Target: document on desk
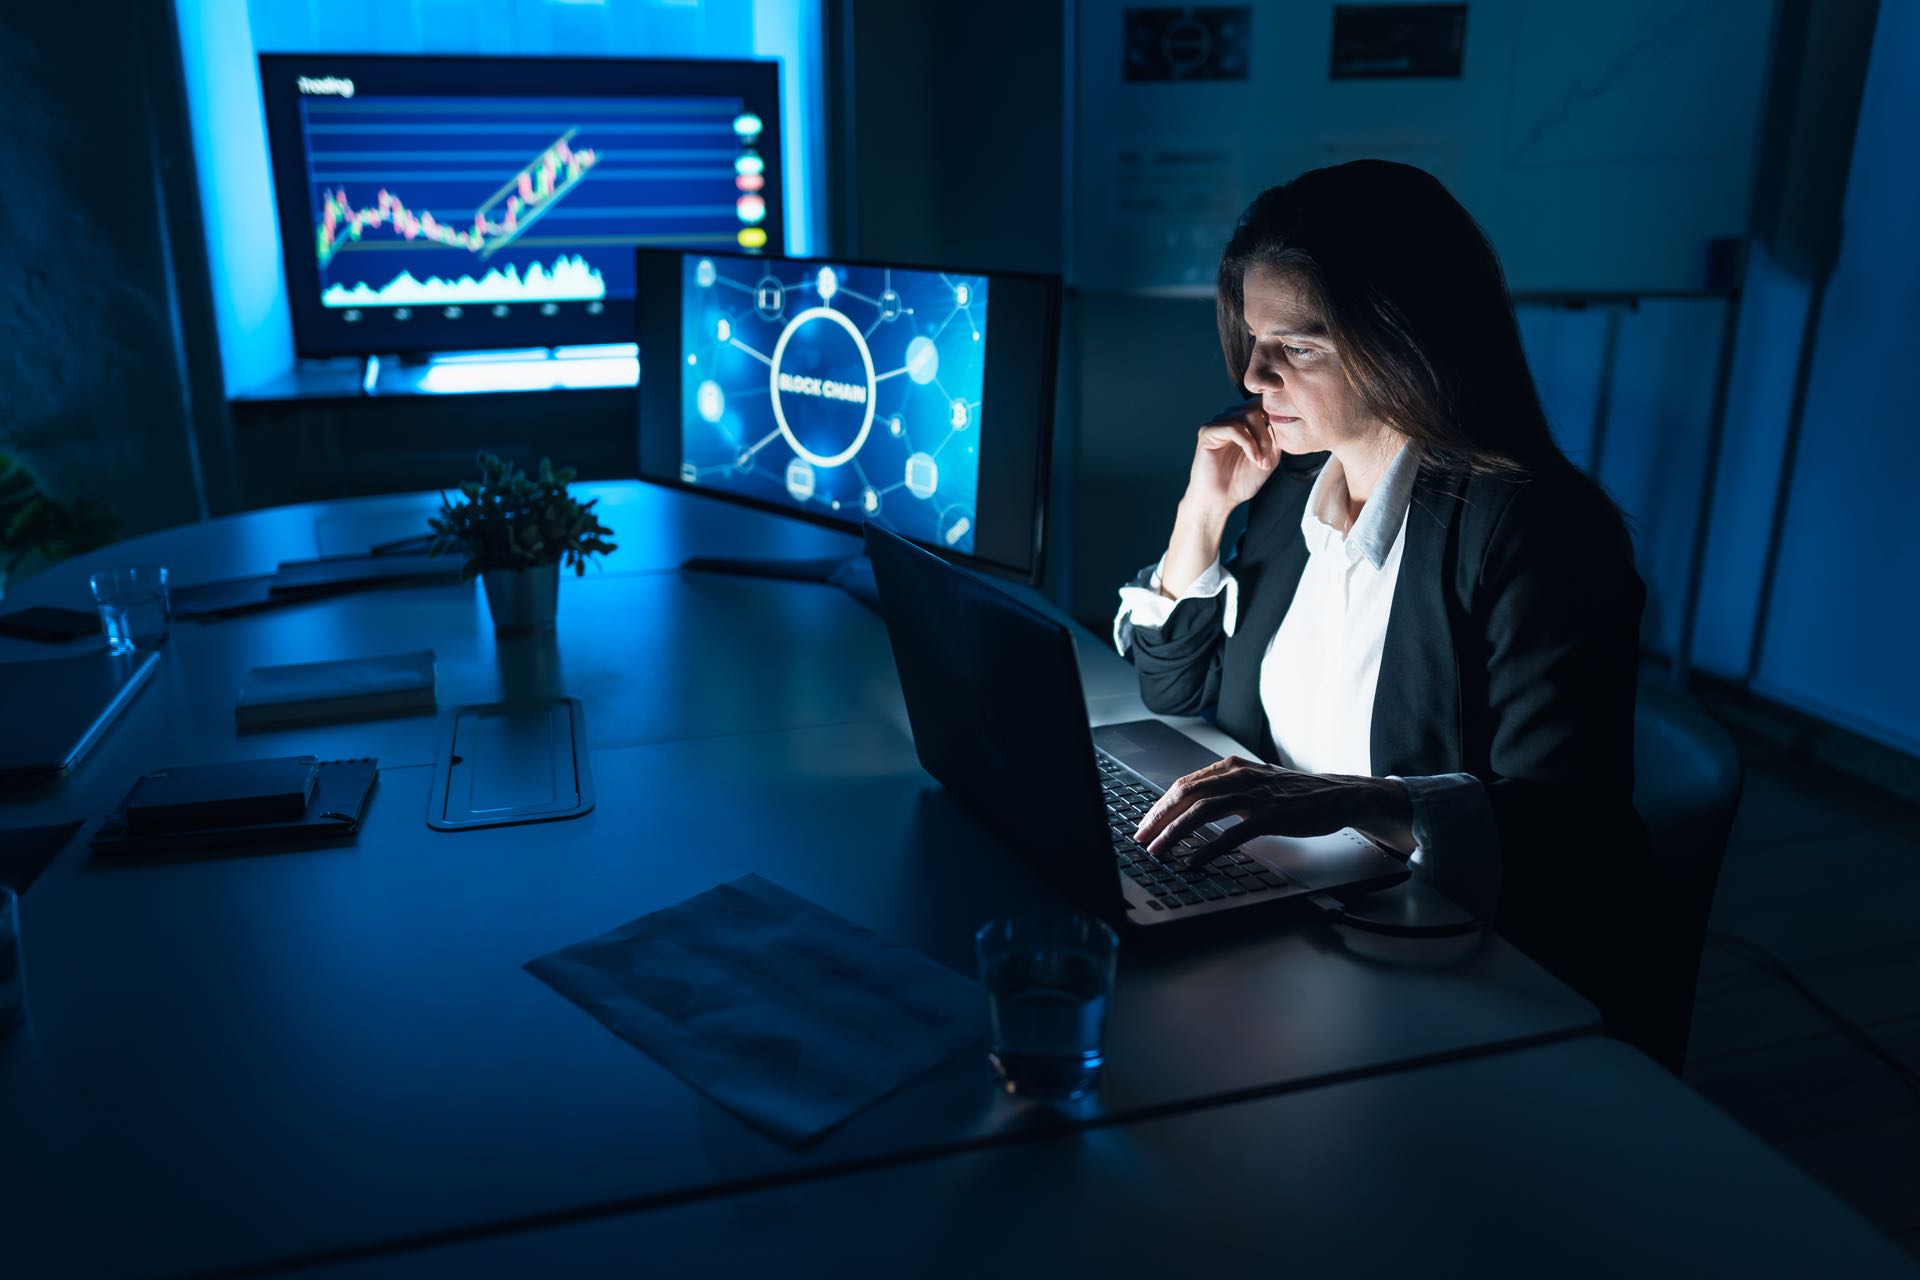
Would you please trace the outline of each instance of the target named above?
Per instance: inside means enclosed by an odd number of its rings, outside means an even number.
[[[801,1147],[984,1037],[986,1000],[978,983],[752,874],[601,935],[528,962],[524,967],[705,1095],[780,1142]]]

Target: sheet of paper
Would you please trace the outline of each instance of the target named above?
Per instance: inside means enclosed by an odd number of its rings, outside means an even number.
[[[527,969],[711,1099],[781,1142],[802,1146],[979,1040],[985,1034],[986,1002],[980,984],[799,897],[759,876],[749,875],[585,941],[528,962]]]

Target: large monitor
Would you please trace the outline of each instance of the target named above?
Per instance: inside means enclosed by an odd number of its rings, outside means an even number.
[[[639,446],[641,478],[851,529],[869,520],[952,558],[962,558],[1028,581],[1038,581],[1057,351],[1059,283],[1056,277],[854,262],[641,250],[635,271],[641,372]]]
[[[777,62],[398,57],[268,54],[259,58],[296,351],[306,357],[631,341],[634,247],[664,244],[736,252],[784,249]]]

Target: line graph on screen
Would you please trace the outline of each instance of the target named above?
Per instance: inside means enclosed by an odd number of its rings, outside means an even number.
[[[756,158],[757,130],[742,134],[743,104],[734,98],[634,99],[387,97],[303,99],[315,256],[322,307],[341,309],[587,302],[631,295],[631,248],[644,244],[735,246],[743,233],[742,157]]]

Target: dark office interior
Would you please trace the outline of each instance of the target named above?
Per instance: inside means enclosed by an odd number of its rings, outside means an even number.
[[[1915,1275],[1920,1241],[1920,582],[1910,378],[1920,331],[1920,7],[1913,0],[1162,4],[1092,0],[121,0],[10,6],[0,16],[0,947],[0,1276],[1047,1275]]]

